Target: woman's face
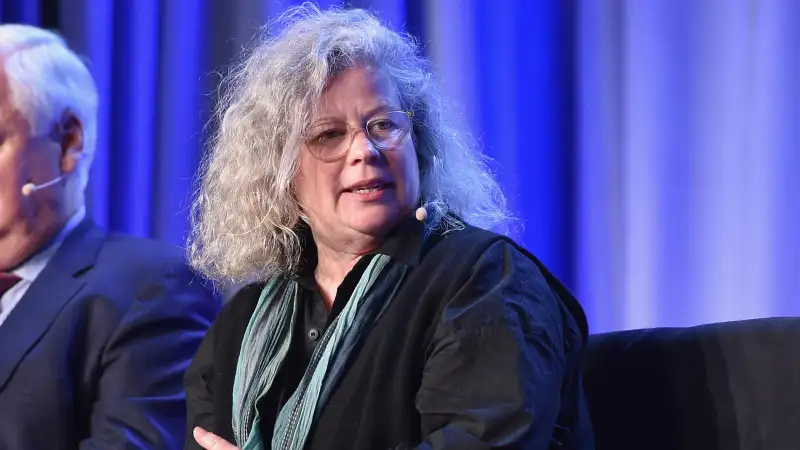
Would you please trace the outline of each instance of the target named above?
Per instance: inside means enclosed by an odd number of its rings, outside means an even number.
[[[407,115],[396,112],[402,109],[397,93],[391,81],[381,71],[362,66],[357,66],[341,73],[330,80],[317,107],[317,113],[305,135],[305,142],[300,157],[299,172],[295,181],[295,193],[310,222],[311,228],[317,242],[335,250],[345,251],[364,245],[371,247],[357,249],[364,252],[374,249],[397,223],[414,209],[419,197],[419,172],[413,140],[410,135],[411,122]],[[365,132],[365,128],[370,130],[371,141]]]

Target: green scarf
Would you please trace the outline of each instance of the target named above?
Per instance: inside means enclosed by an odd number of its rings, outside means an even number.
[[[380,253],[372,257],[345,307],[324,333],[314,351],[309,365],[296,390],[281,410],[275,424],[270,448],[278,450],[300,450],[304,448],[311,427],[343,373],[346,362],[354,355],[361,340],[388,305],[402,282],[408,267]],[[299,287],[295,280],[279,277],[269,280],[263,290],[244,335],[233,388],[233,406],[232,423],[236,443],[243,450],[260,450],[265,449],[259,426],[260,418],[256,408],[257,403],[271,388],[279,369],[289,350],[293,326],[300,310]]]

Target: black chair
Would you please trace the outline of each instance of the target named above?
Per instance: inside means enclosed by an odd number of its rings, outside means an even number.
[[[596,449],[604,450],[800,450],[800,318],[776,318],[712,324],[688,328],[664,328],[624,331],[590,336],[584,374],[584,384],[596,438]]]

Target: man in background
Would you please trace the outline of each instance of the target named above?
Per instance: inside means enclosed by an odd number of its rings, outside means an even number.
[[[0,449],[177,449],[183,446],[185,419],[183,374],[219,307],[219,303],[185,265],[180,249],[147,240],[107,233],[86,216],[84,194],[97,137],[97,90],[88,69],[57,35],[27,25],[0,25],[0,419]]]

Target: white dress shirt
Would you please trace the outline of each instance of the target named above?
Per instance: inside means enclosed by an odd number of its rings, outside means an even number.
[[[59,233],[49,244],[12,271],[10,273],[22,279],[0,297],[0,327],[4,323],[6,319],[22,298],[34,281],[45,268],[64,241],[69,235],[80,223],[84,218],[86,214],[85,207],[81,207],[69,220],[62,230]]]

